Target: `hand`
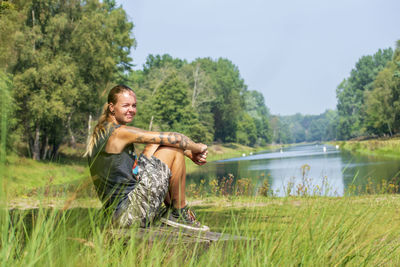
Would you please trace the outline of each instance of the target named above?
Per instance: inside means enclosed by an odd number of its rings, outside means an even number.
[[[197,143],[197,144],[199,147],[199,152],[197,153],[202,153],[206,151],[207,151],[208,148],[207,145],[201,143]]]
[[[192,152],[191,160],[196,164],[201,166],[207,163],[207,156],[208,154],[207,145],[202,144],[198,144],[201,146],[201,152],[196,153]]]

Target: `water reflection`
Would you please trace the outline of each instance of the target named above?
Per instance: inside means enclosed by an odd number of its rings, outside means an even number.
[[[250,178],[257,187],[261,186],[264,179],[268,179],[269,183],[274,191],[278,196],[283,196],[292,184],[292,192],[297,189],[297,185],[306,183],[310,190],[318,190],[325,195],[343,195],[346,188],[352,183],[357,186],[366,184],[369,180],[376,184],[381,182],[383,179],[390,180],[399,175],[400,165],[400,161],[396,159],[391,159],[361,156],[339,151],[335,147],[326,145],[305,145],[286,148],[281,150],[259,153],[251,156],[219,161],[208,164],[204,167],[197,168],[197,170],[187,178],[189,183],[192,182],[198,183],[201,178],[207,181],[211,179],[226,177],[229,173],[233,174],[235,178]],[[305,171],[303,176],[303,168]],[[308,171],[307,166],[310,167]]]

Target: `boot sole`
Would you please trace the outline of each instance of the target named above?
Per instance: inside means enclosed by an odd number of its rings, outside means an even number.
[[[179,228],[183,228],[194,231],[202,231],[206,232],[211,230],[210,229],[208,226],[195,227],[188,225],[172,221],[165,218],[161,218],[160,221],[164,224],[172,227]]]

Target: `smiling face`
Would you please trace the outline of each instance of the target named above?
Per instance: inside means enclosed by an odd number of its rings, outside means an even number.
[[[124,125],[131,122],[136,114],[136,97],[133,91],[128,90],[124,90],[124,91],[118,94],[116,103],[111,103],[109,104],[109,108],[111,112],[119,125]]]

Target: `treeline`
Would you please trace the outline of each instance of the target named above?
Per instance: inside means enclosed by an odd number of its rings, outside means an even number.
[[[329,110],[319,115],[305,115],[297,114],[290,116],[272,116],[270,123],[272,131],[272,141],[278,143],[291,143],[336,140],[345,140],[357,138],[370,138],[395,135],[400,133],[400,39],[394,52],[391,48],[378,50],[375,54],[361,57],[356,63],[349,76],[339,84],[336,91],[337,101],[337,110]]]
[[[332,140],[336,140],[337,110],[328,110],[319,115],[303,115],[299,113],[288,116],[271,116],[272,140],[276,143],[289,143],[312,142],[316,142]]]
[[[138,98],[138,111],[137,116],[133,123],[138,127],[160,131],[179,131],[200,142],[210,143],[215,142],[236,142],[250,146],[267,144],[271,141],[269,121],[269,112],[265,104],[263,95],[256,91],[247,90],[245,83],[241,77],[238,68],[230,60],[221,58],[216,60],[208,58],[200,58],[190,62],[167,55],[149,55],[142,70],[132,71],[127,78],[133,86]]]
[[[133,23],[128,20],[126,12],[111,0],[62,0],[36,0],[30,1],[0,1],[0,65],[2,132],[9,148],[26,147],[27,154],[37,160],[57,157],[60,145],[66,142],[73,146],[85,142],[106,101],[108,90],[118,83],[126,84],[135,90],[138,100],[138,112],[133,124],[144,129],[183,132],[195,140],[207,143],[218,142],[237,142],[248,145],[261,145],[271,142],[271,133],[269,123],[269,113],[261,93],[248,90],[236,66],[227,59],[200,58],[190,62],[165,55],[150,55],[141,70],[132,70],[132,61],[129,55],[136,41],[132,33]]]
[[[337,138],[341,140],[346,140],[352,138],[374,136],[391,136],[400,132],[400,39],[394,52],[391,48],[380,50],[373,55],[364,56],[360,58],[351,72],[349,77],[344,80],[337,88],[337,97],[338,101],[337,106],[338,113],[337,132]]]

